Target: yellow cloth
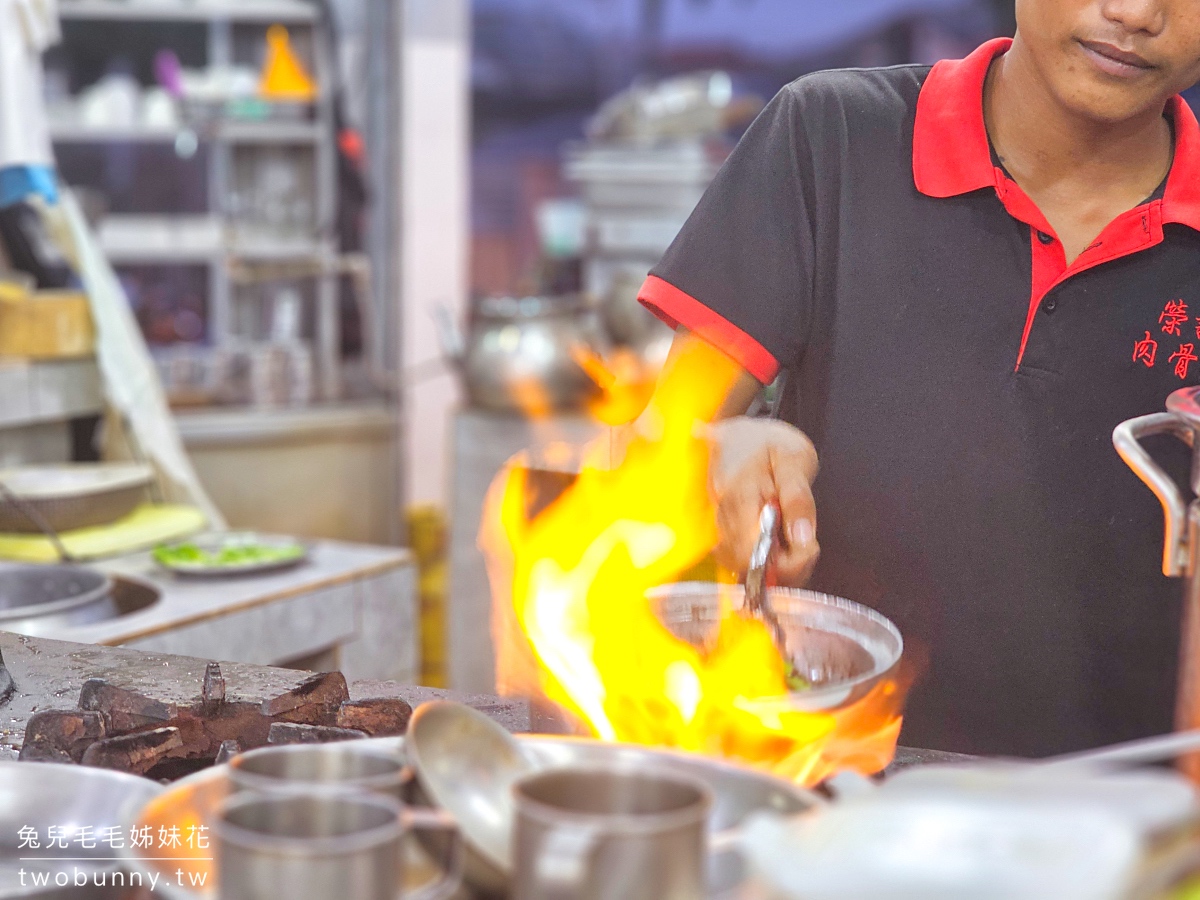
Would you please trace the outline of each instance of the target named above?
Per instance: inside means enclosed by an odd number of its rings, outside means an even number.
[[[207,524],[204,514],[197,508],[185,505],[164,505],[144,504],[123,518],[107,525],[87,528],[62,533],[59,537],[69,553],[80,559],[96,559],[149,548],[165,541],[177,540],[202,531]],[[58,553],[48,538],[39,534],[0,533],[0,559],[39,563],[59,561]]]

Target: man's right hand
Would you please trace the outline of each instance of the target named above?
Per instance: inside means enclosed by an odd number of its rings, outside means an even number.
[[[798,429],[778,421],[740,417],[713,423],[710,434],[714,449],[711,470],[711,486],[717,506],[720,541],[716,553],[719,564],[744,576],[758,535],[760,511],[768,502],[776,502],[781,509],[783,541],[776,558],[779,583],[799,587],[807,581],[820,554],[816,534],[816,511],[811,486],[818,472],[818,457],[812,442]]]

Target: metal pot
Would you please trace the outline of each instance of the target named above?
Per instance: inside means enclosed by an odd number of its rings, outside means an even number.
[[[461,371],[470,402],[475,406],[500,411],[534,414],[557,410],[578,409],[600,390],[578,362],[581,355],[600,354],[606,345],[604,330],[596,310],[581,297],[486,298],[478,303],[465,340],[445,312],[441,311],[444,351]]]
[[[71,565],[34,565],[0,564],[0,630],[30,635],[46,634],[66,626],[80,626],[110,618],[118,612],[112,594],[113,583],[108,575],[90,568]]]
[[[1140,439],[1154,435],[1171,434],[1191,447],[1200,449],[1200,386],[1175,391],[1167,399],[1167,412],[1143,416],[1123,423],[1114,430],[1113,442],[1120,456],[1159,499],[1165,513],[1165,539],[1162,569],[1167,577],[1185,578],[1184,603],[1176,710],[1176,728],[1181,731],[1200,728],[1200,499],[1187,502],[1179,486],[1150,456],[1140,443]],[[1200,784],[1200,757],[1199,753],[1182,761],[1182,768]],[[1191,479],[1192,493],[1200,497],[1200,457],[1194,456]]]

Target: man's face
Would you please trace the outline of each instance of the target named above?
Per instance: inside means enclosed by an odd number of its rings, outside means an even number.
[[[1028,50],[1038,72],[1056,98],[1069,110],[1096,120],[1119,122],[1162,107],[1163,101],[1200,80],[1200,0],[1016,0],[1019,39]]]

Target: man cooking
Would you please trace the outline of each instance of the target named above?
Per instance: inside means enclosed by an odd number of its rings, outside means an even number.
[[[734,418],[719,425],[714,473],[724,562],[745,570],[763,503],[779,500],[788,543],[780,558],[780,578],[871,605],[895,620],[911,646],[928,650],[928,665],[909,702],[904,743],[966,752],[1045,755],[1171,730],[1181,586],[1161,576],[1162,508],[1112,450],[1111,430],[1125,419],[1160,410],[1170,391],[1200,382],[1200,125],[1177,94],[1200,79],[1200,0],[1017,0],[1017,36],[987,43],[964,60],[922,66],[816,73],[787,86],[750,129],[641,293],[642,302],[679,329],[675,348],[700,339],[721,348],[745,370],[726,407],[735,416],[784,369],[788,375],[782,422]],[[1185,473],[1184,447],[1154,449]]]

